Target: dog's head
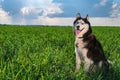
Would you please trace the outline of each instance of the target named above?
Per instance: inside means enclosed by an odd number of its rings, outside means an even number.
[[[92,33],[91,26],[89,20],[89,16],[88,15],[84,18],[81,17],[79,12],[76,16],[76,19],[73,24],[74,26],[75,35],[79,37],[86,37],[90,34]]]

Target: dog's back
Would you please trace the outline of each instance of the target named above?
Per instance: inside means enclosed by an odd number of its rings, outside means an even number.
[[[84,40],[84,41],[89,43],[86,45],[87,50],[88,48],[87,57],[89,58],[93,61],[95,65],[101,64],[100,63],[102,60],[102,63],[100,67],[104,67],[106,71],[107,70],[109,69],[109,64],[104,54],[104,53],[103,49],[100,43],[92,33],[88,38],[88,39]]]

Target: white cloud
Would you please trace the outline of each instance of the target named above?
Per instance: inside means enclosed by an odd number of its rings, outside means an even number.
[[[21,25],[56,25],[65,26],[63,25],[68,26],[68,25],[71,26],[73,24],[74,18],[59,18],[61,17],[57,18],[59,17],[53,18],[40,16],[36,19],[32,19],[26,20],[28,19],[22,19],[18,22],[15,23],[14,21],[14,24]]]
[[[62,5],[59,3],[51,3],[53,2],[49,3],[48,6],[47,4],[45,8],[41,8],[43,9],[43,16],[46,16],[50,14],[58,14],[63,13],[63,12],[60,7]]]
[[[29,25],[52,25],[67,26],[73,26],[73,20],[74,22],[75,18],[59,18],[61,17],[57,18],[59,17],[53,18],[39,16],[38,19],[33,19],[27,20],[25,19],[18,22],[20,23],[14,23],[14,24]],[[91,17],[90,20],[91,26],[120,26],[120,18],[116,18],[102,17],[103,18],[99,17]]]
[[[117,3],[113,3],[112,8],[112,9],[116,9],[119,8],[118,4]]]
[[[119,17],[117,18],[103,17],[94,17],[90,19],[91,25],[94,26],[120,26],[120,18]]]
[[[101,0],[101,2],[99,3],[101,6],[105,6],[108,0]]]
[[[54,3],[53,0],[45,0],[40,4],[43,5],[45,6],[41,7],[43,11],[43,16],[46,16],[50,14],[58,14],[63,13],[63,10],[61,8],[62,4],[60,3]],[[42,4],[42,3],[43,3],[44,4]]]
[[[94,5],[94,7],[98,7],[105,6],[107,4],[108,0],[100,0],[100,2]]]
[[[27,15],[33,16],[37,16],[35,17],[39,16],[39,13],[43,11],[39,8],[34,7],[30,6],[29,7],[25,7],[21,8],[21,10],[20,11],[23,16],[27,16]],[[31,15],[31,14],[32,14],[33,15]]]
[[[74,18],[57,18],[59,17],[54,18],[44,17],[46,18],[42,17],[39,17],[38,20],[41,21],[41,24],[46,25],[72,25],[74,20]]]
[[[29,13],[33,12],[39,15],[40,13],[41,15],[42,16],[47,16],[53,14],[58,14],[63,13],[63,10],[60,8],[62,4],[60,3],[54,3],[53,0],[37,0],[39,1],[29,0],[30,1],[26,0],[26,4],[27,3],[25,7],[24,5],[23,9],[22,7],[20,12],[24,15],[29,15]]]
[[[32,10],[34,8],[30,7],[25,7],[21,8],[20,12],[24,15],[28,15]]]
[[[110,17],[120,17],[120,5],[117,3],[113,3],[111,9],[112,7],[112,11],[109,13],[111,13]]]
[[[63,26],[64,25],[69,26],[67,25],[72,26],[73,26],[73,20],[74,22],[75,18],[59,18],[55,17],[57,18],[53,18],[45,17],[47,18],[39,17],[37,21],[37,23],[45,25],[62,25]],[[99,17],[91,17],[90,20],[91,26],[120,26],[120,18],[116,18],[102,17],[103,18]]]
[[[74,22],[75,18],[64,18],[56,17],[52,18],[48,17],[48,15],[59,14],[63,13],[63,10],[61,8],[62,4],[60,3],[56,3],[52,1],[54,0],[35,0],[37,1],[31,0],[25,0],[24,6],[20,9],[20,14],[21,12],[22,16],[18,14],[16,17],[19,15],[19,17],[15,19],[11,16],[10,17],[9,12],[7,12],[1,8],[0,9],[0,24],[10,24],[27,25],[65,25],[69,26],[68,25],[72,26],[73,24],[73,20]],[[91,25],[94,26],[120,26],[120,7],[117,3],[113,3],[112,7],[111,5],[112,11],[111,10],[111,15],[110,19],[109,17],[96,17],[90,18]],[[103,6],[105,6],[107,4],[108,0],[101,0],[97,5],[96,3],[96,7]],[[31,16],[35,16],[37,17],[30,19],[28,19],[24,16],[28,16],[29,18],[29,14]],[[2,0],[0,0],[0,1],[4,1]]]
[[[0,24],[10,24],[11,22],[11,17],[9,16],[9,12],[4,11],[1,7],[0,10]]]

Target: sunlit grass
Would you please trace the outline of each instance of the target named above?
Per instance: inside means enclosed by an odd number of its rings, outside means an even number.
[[[115,28],[111,27],[93,27],[93,32],[96,36],[98,40],[102,43],[106,57],[114,63],[109,72],[109,73],[102,75],[100,74],[96,76],[89,76],[85,75],[82,68],[80,70],[78,74],[74,74],[75,66],[75,62],[74,43],[74,35],[71,27],[21,27],[4,26],[0,27],[0,80],[76,80],[74,79],[81,80],[102,80],[100,79],[107,80],[119,80],[120,78],[120,62],[119,64],[120,58],[120,28],[118,27]]]

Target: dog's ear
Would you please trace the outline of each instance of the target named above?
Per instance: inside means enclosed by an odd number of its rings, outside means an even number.
[[[87,13],[86,18],[89,22],[89,17]]]
[[[76,15],[76,19],[81,17],[80,13],[77,13]]]

